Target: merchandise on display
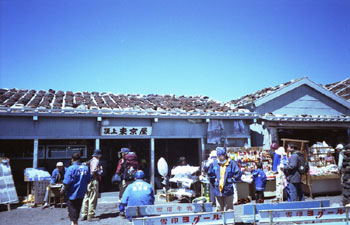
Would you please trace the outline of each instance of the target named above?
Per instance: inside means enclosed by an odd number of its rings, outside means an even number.
[[[249,148],[243,147],[228,147],[227,150],[229,157],[237,162],[241,169],[243,173],[241,180],[245,182],[250,183],[252,178],[251,177],[251,173],[255,168],[255,166],[256,162],[261,161],[263,164],[263,169],[269,179],[273,179],[276,177],[275,176],[272,170],[272,158],[268,150],[263,150],[262,147],[253,147]]]
[[[309,157],[310,175],[315,176],[322,176],[332,174],[337,174],[339,173],[338,168],[336,164],[334,156],[333,156],[335,152],[335,149],[330,146],[324,141],[322,142],[318,142],[311,147],[309,153]]]
[[[198,181],[198,176],[193,175],[199,171],[200,167],[196,167],[187,165],[188,166],[178,166],[171,170],[171,174],[172,176],[169,180],[169,181],[177,184],[178,188],[177,189],[173,189],[169,192],[172,192],[176,197],[180,198],[183,196],[190,197],[194,197],[196,193],[192,190],[190,189],[192,184]]]
[[[24,174],[26,177],[27,181],[35,181],[50,180],[51,178],[51,174],[50,176],[49,172],[32,168],[26,168]]]

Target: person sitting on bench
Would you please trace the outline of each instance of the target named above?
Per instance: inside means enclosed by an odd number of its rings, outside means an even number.
[[[145,176],[144,172],[142,170],[138,170],[135,174],[135,180],[132,184],[128,185],[128,186],[123,194],[121,202],[119,206],[119,211],[122,216],[126,213],[124,213],[126,205],[127,206],[135,206],[150,205],[154,205],[154,199],[155,201],[154,192],[152,186],[148,183],[143,180]],[[132,218],[131,216],[125,215],[130,222]]]
[[[45,205],[44,203],[43,209],[49,207],[49,200],[51,192],[51,188],[55,185],[57,184],[61,184],[63,185],[64,174],[65,174],[66,169],[63,164],[63,162],[57,162],[56,167],[53,171],[52,174],[51,178],[50,183],[47,187],[44,199]]]

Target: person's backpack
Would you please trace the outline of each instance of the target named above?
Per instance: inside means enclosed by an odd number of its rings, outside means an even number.
[[[304,156],[300,155],[298,155],[298,172],[301,174],[307,174],[309,170],[309,166],[307,161],[306,160]]]
[[[134,175],[135,173],[138,169],[137,155],[134,153],[130,153],[126,155],[125,156],[124,158],[125,160],[123,176],[125,180],[129,181],[134,179]]]

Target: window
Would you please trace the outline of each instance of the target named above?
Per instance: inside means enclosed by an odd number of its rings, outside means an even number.
[[[50,159],[60,159],[71,158],[71,156],[75,153],[80,153],[82,158],[86,158],[87,156],[87,147],[84,145],[57,145],[53,146],[47,146],[47,158]]]
[[[29,149],[27,148],[21,151],[22,150],[20,150],[8,152],[4,154],[7,157],[11,159],[33,159],[33,154],[34,150],[31,148]],[[44,146],[38,146],[38,158],[40,159],[44,159],[45,157],[45,150]]]

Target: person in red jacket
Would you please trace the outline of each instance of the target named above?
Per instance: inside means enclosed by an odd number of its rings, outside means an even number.
[[[121,156],[120,161],[119,159],[118,166],[116,172],[121,178],[122,181],[119,184],[119,199],[121,199],[126,187],[134,181],[134,175],[138,168],[137,155],[133,152],[131,152],[129,148],[122,148],[120,152]]]

